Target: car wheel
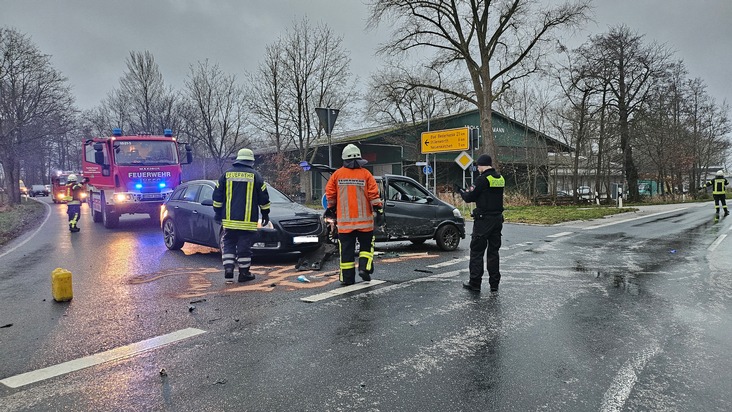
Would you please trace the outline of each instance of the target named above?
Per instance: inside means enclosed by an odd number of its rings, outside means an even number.
[[[416,245],[419,245],[424,244],[427,239],[425,238],[410,238],[409,241]]]
[[[166,246],[170,250],[178,250],[182,248],[185,242],[178,238],[174,223],[172,219],[166,219],[163,224],[163,230],[164,242]]]
[[[106,200],[103,194],[101,198],[102,217],[103,223],[105,228],[114,228],[118,226],[119,220],[119,216],[111,212],[106,204]]]
[[[458,246],[460,241],[460,235],[459,231],[457,227],[451,224],[446,224],[439,228],[435,236],[436,241],[438,246],[443,250],[447,251],[451,251],[456,250]]]

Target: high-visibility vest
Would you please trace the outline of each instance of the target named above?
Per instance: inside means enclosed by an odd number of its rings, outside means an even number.
[[[373,207],[382,205],[377,184],[373,176],[367,169],[361,168],[350,169],[345,167],[341,167],[333,173],[326,186],[326,196],[329,208],[336,207],[336,215],[339,233],[348,233],[354,231],[372,231],[374,226]]]

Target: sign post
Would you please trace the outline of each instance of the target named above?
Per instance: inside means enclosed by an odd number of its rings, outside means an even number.
[[[325,130],[328,140],[328,163],[329,167],[332,167],[331,135],[334,124],[339,113],[339,109],[323,108],[316,108],[315,110],[319,120],[321,127]]]

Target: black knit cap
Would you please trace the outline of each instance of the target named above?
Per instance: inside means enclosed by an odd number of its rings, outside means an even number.
[[[492,166],[492,158],[487,154],[481,154],[477,160],[477,165],[480,166]]]

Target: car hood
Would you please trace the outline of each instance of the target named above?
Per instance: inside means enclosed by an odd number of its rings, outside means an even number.
[[[309,216],[318,217],[322,214],[316,210],[306,207],[297,203],[271,203],[270,210],[270,218],[275,218],[279,219],[284,218],[288,218],[294,216]]]

